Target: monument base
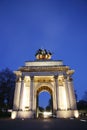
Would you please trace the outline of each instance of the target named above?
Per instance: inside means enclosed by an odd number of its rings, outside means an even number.
[[[12,119],[19,118],[34,118],[34,114],[33,111],[12,111],[11,116]]]
[[[68,110],[64,111],[57,111],[56,114],[57,118],[72,118],[73,117],[78,118],[79,117],[79,113],[78,110]]]

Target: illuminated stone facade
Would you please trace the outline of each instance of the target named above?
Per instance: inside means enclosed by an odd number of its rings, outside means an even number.
[[[74,91],[72,75],[74,72],[74,70],[71,70],[69,66],[67,66],[63,65],[63,61],[57,61],[51,60],[51,57],[47,59],[47,57],[45,58],[41,58],[40,56],[40,60],[38,57],[35,61],[29,61],[25,62],[25,66],[21,67],[16,71],[14,72],[16,75],[16,84],[15,88],[14,99],[13,110],[11,116],[12,119],[17,118],[33,118],[35,114],[37,118],[38,117],[37,108],[37,97],[39,93],[43,91],[47,91],[51,94],[53,102],[53,114],[56,114],[56,117],[60,118],[77,117],[78,117],[78,113],[76,105],[76,101]],[[36,56],[37,57],[38,53]]]

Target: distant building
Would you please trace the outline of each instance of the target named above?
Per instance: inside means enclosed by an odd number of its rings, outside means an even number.
[[[14,73],[16,74],[17,80],[16,78],[16,83],[14,97],[13,110],[11,116],[12,119],[17,118],[33,118],[35,115],[38,119],[38,95],[40,92],[47,91],[51,94],[52,100],[52,113],[56,115],[56,117],[61,118],[78,117],[78,111],[76,106],[76,102],[73,84],[72,74],[74,73],[74,70],[71,70],[69,66],[63,65],[63,61],[58,60],[56,61],[51,59],[52,53],[44,49],[39,49],[36,53],[36,60],[32,61],[29,61],[25,62],[25,66],[21,67],[16,71]]]

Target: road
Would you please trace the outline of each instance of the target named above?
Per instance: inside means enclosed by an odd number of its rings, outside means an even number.
[[[87,130],[87,120],[81,119],[76,119],[70,118],[72,119],[14,119],[16,120],[8,119],[0,119],[0,130]]]

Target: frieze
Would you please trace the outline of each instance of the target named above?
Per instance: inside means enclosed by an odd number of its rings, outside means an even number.
[[[40,66],[42,67],[37,66],[35,67],[21,67],[19,70],[23,72],[43,72],[48,71],[52,72],[59,71],[68,71],[69,69],[69,67],[67,66],[62,66],[58,67],[60,66],[56,67],[58,66],[53,67],[49,67],[49,66],[46,67],[42,66],[44,67]]]

